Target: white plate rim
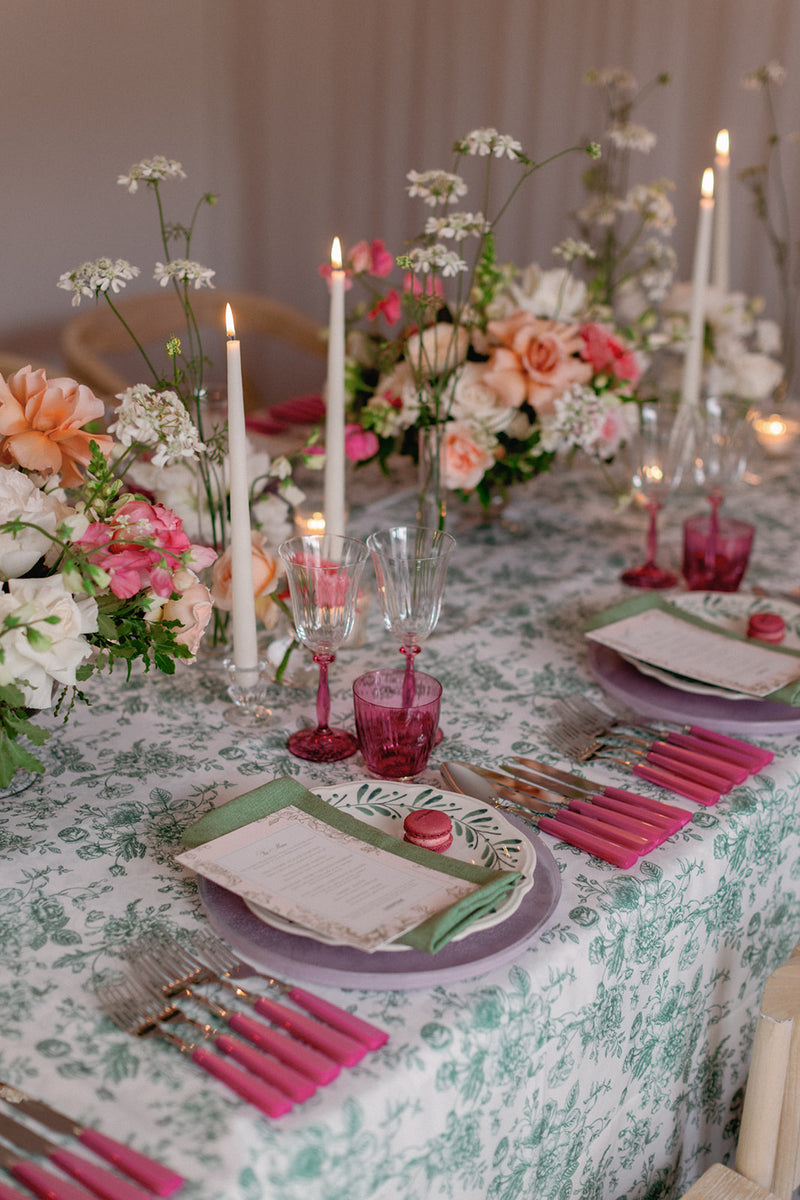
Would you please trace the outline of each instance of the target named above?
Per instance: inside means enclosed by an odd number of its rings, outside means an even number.
[[[372,807],[381,802],[388,808],[387,800],[382,800],[375,794],[386,788],[392,795],[392,803],[398,803],[398,797],[405,797],[406,808],[439,807],[441,800],[448,804],[448,815],[460,814],[454,820],[463,824],[465,814],[472,812],[479,814],[484,828],[472,832],[483,837],[491,831],[484,825],[488,817],[495,823],[491,832],[497,841],[508,839],[517,845],[522,861],[508,868],[522,873],[524,879],[505,898],[497,910],[476,921],[452,940],[458,941],[473,934],[493,927],[510,917],[518,908],[523,898],[533,885],[537,851],[532,842],[519,836],[518,832],[499,810],[484,805],[480,800],[428,784],[411,783],[377,780],[360,780],[313,789],[315,794],[328,803],[336,796],[345,800],[357,795],[366,787],[371,790],[365,795],[374,797]],[[248,909],[261,921],[284,932],[328,945],[340,945],[336,940],[300,926],[260,906],[245,900]],[[352,814],[385,831],[390,831],[385,824],[371,821],[364,811]],[[382,946],[383,951],[404,952],[412,948],[399,944]],[[364,810],[366,804],[339,804],[335,807]],[[499,866],[497,855],[493,850],[496,862],[487,864],[482,862],[476,865]],[[457,824],[454,829],[454,846],[457,850]],[[464,861],[475,861],[455,853]],[[409,798],[420,802],[408,805]],[[437,797],[437,803],[429,803],[432,797]]]

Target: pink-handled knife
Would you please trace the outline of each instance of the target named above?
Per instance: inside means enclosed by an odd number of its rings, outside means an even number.
[[[0,1099],[11,1105],[19,1112],[35,1120],[53,1132],[73,1137],[110,1163],[130,1178],[134,1179],[159,1197],[170,1197],[186,1182],[182,1177],[159,1162],[91,1127],[78,1122],[13,1086],[0,1081]]]

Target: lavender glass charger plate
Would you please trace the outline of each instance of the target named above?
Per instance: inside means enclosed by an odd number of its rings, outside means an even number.
[[[800,730],[800,708],[767,700],[726,699],[715,695],[699,694],[681,690],[643,673],[613,650],[595,643],[589,643],[589,668],[594,678],[609,696],[622,702],[640,716],[683,724],[698,724],[722,733],[750,735],[796,735]]]
[[[201,877],[197,879],[200,896],[214,932],[239,956],[261,971],[315,985],[378,990],[413,990],[472,979],[514,960],[535,939],[554,911],[561,893],[560,870],[551,852],[522,820],[503,814],[534,847],[536,858],[533,886],[526,892],[517,908],[503,922],[458,941],[451,942],[435,955],[411,949],[402,954],[379,951],[370,954],[349,947],[328,945],[278,929],[260,920],[238,896]]]

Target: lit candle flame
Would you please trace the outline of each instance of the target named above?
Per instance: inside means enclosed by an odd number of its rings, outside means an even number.
[[[229,303],[227,302],[225,312],[227,339],[231,340],[235,339],[235,329],[232,311]]]
[[[729,156],[730,142],[729,133],[727,129],[723,129],[718,132],[715,145],[717,154],[722,161],[727,162]]]
[[[336,236],[333,240],[331,252],[331,267],[336,270],[341,270],[342,266],[342,257],[341,246],[339,238]]]
[[[714,191],[714,174],[713,169],[709,167],[704,170],[702,181],[701,190],[702,196],[705,200],[709,200],[713,199]]]

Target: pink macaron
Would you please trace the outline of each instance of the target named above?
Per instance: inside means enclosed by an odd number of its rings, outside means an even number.
[[[404,841],[417,846],[439,853],[443,852],[451,846],[453,841],[452,822],[448,814],[432,809],[425,808],[409,812],[404,821]]]
[[[786,625],[784,620],[779,614],[771,612],[759,612],[750,616],[748,624],[747,634],[748,638],[774,644],[780,643],[784,638],[786,631]]]

